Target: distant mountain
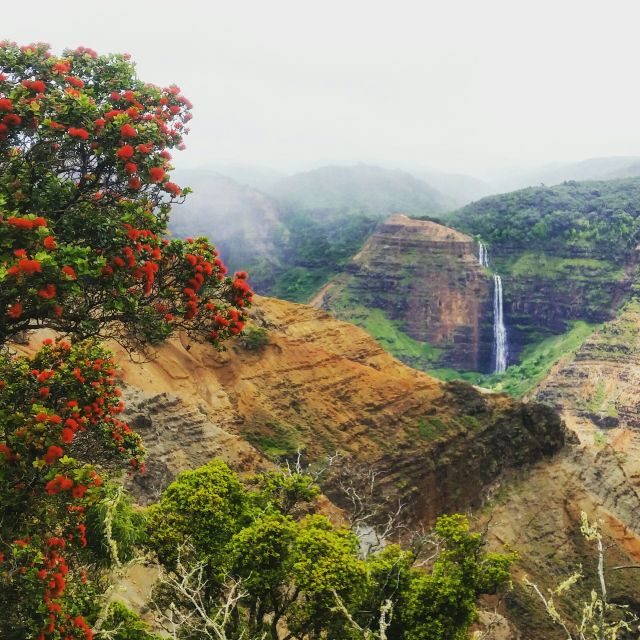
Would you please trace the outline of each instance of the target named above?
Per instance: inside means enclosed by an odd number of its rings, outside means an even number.
[[[288,212],[302,212],[323,216],[327,214],[342,215],[348,213],[361,213],[381,218],[397,212],[412,214],[422,214],[439,213],[451,208],[451,204],[444,195],[425,182],[403,171],[386,169],[379,167],[360,164],[353,166],[328,166],[290,176],[277,181],[267,192]]]
[[[456,207],[463,206],[471,202],[496,192],[496,188],[489,183],[469,175],[461,174],[445,173],[433,171],[417,173],[416,175],[444,195]]]
[[[170,225],[173,234],[181,237],[205,235],[218,247],[225,261],[231,269],[247,268],[259,259],[276,260],[275,255],[274,239],[287,231],[280,224],[278,207],[268,196],[255,189],[242,185],[228,177],[206,170],[182,170],[175,172],[176,181],[182,186],[192,187],[194,191],[183,204],[173,208]]]
[[[217,165],[213,164],[202,167],[201,169],[208,172],[213,172],[229,178],[241,185],[250,187],[262,191],[266,191],[275,183],[287,175],[267,167],[248,165]]]
[[[500,183],[504,189],[514,189],[522,187],[544,184],[548,186],[555,185],[567,181],[602,180],[640,176],[640,156],[614,156],[593,158],[578,162],[548,165],[537,169],[519,173],[509,177]]]
[[[194,188],[185,203],[173,208],[170,227],[173,234],[182,237],[205,235],[216,245],[230,270],[249,270],[251,284],[258,293],[275,295],[298,301],[305,301],[358,250],[377,222],[375,217],[355,212],[345,217],[333,216],[315,218],[305,212],[285,211],[271,198],[258,190],[242,185],[228,177],[206,170],[175,172],[179,184]]]

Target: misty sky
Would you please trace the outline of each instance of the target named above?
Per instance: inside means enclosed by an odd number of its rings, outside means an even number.
[[[142,78],[160,84],[177,83],[196,106],[187,150],[175,158],[176,166],[235,164],[261,165],[287,171],[331,163],[369,162],[392,167],[437,169],[481,174],[490,167],[572,160],[608,155],[640,155],[640,2],[631,1],[517,0],[368,1],[354,0],[182,0],[178,2],[131,0],[33,1],[3,12],[0,36],[22,43],[49,41],[56,51],[82,44],[100,52],[131,52]]]

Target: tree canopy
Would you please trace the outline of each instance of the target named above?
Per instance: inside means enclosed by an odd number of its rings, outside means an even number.
[[[478,594],[494,592],[508,578],[512,555],[484,553],[482,535],[470,532],[467,520],[461,516],[443,516],[437,521],[434,539],[440,547],[428,569],[415,567],[419,555],[392,544],[375,554],[361,554],[359,539],[352,531],[333,525],[325,516],[315,513],[313,483],[301,473],[271,472],[241,481],[222,461],[214,461],[200,468],[182,473],[164,493],[159,503],[150,507],[147,524],[149,547],[157,553],[169,576],[156,587],[154,599],[159,611],[165,611],[171,603],[178,638],[200,638],[217,628],[223,638],[257,638],[266,633],[272,640],[327,638],[379,638],[381,620],[385,620],[387,640],[462,640],[475,617]],[[229,608],[226,624],[217,623],[215,613]],[[201,599],[204,616],[194,607],[193,596]],[[287,499],[273,501],[274,487],[279,487],[277,494]],[[285,508],[297,512],[297,517],[284,512]]]
[[[86,48],[66,51],[60,57],[51,55],[46,45],[20,47],[4,42],[0,48],[0,308],[0,342],[25,329],[47,327],[79,337],[113,337],[131,346],[160,341],[177,328],[216,342],[243,329],[243,309],[251,300],[251,291],[244,272],[226,278],[226,268],[207,239],[170,240],[166,235],[169,210],[189,192],[170,181],[171,149],[182,148],[191,105],[176,86],[160,88],[137,79],[134,65],[123,55],[100,56]]]

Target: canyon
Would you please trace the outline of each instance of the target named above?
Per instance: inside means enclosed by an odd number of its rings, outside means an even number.
[[[321,481],[325,496],[322,509],[340,522],[342,509],[348,506],[339,486],[339,477],[363,467],[377,472],[376,499],[390,509],[403,502],[407,526],[428,526],[440,512],[471,512],[476,527],[486,532],[489,549],[511,548],[519,553],[513,588],[503,599],[487,598],[483,603],[486,638],[561,639],[534,596],[521,583],[525,574],[544,588],[552,588],[581,563],[590,576],[595,560],[592,548],[581,540],[579,530],[580,510],[600,520],[607,542],[607,567],[640,563],[640,465],[640,439],[631,419],[610,432],[605,443],[593,438],[597,427],[586,420],[580,429],[567,431],[556,413],[534,400],[520,403],[503,394],[488,393],[461,382],[444,383],[394,360],[365,332],[312,307],[259,297],[252,311],[252,326],[267,330],[268,343],[256,350],[237,342],[221,353],[181,337],[161,346],[153,360],[138,363],[119,353],[129,420],[143,436],[149,450],[148,471],[129,485],[141,504],[152,503],[179,472],[220,456],[242,474],[269,468],[300,453],[304,464],[341,454]],[[613,598],[640,591],[639,572],[613,571],[608,575]],[[546,402],[572,364],[567,361],[535,394]],[[628,376],[614,349],[609,367],[618,368],[622,380]],[[126,581],[134,602],[146,574],[141,574],[136,585]],[[555,404],[575,429],[571,409]],[[638,315],[627,320],[638,326]]]
[[[544,591],[555,587],[581,565],[587,578],[573,599],[559,598],[562,610],[578,616],[577,601],[588,599],[596,561],[594,549],[580,537],[581,511],[598,520],[607,545],[607,577],[611,599],[640,612],[640,572],[615,568],[640,564],[640,415],[635,393],[640,349],[640,307],[630,299],[635,284],[637,257],[635,247],[610,257],[597,248],[496,241],[458,216],[445,222],[396,214],[380,223],[355,255],[315,293],[309,306],[258,296],[247,333],[262,331],[265,341],[234,340],[221,352],[179,336],[160,347],[152,360],[136,363],[113,344],[121,364],[128,420],[141,433],[149,449],[148,473],[128,482],[138,504],[152,504],[180,471],[197,467],[218,456],[243,475],[296,459],[316,470],[332,462],[321,476],[321,510],[340,523],[350,505],[341,486],[346,474],[361,489],[372,471],[376,472],[375,501],[390,513],[401,503],[403,524],[410,529],[429,527],[441,513],[467,512],[492,551],[513,550],[518,553],[512,587],[502,598],[485,598],[479,627],[489,640],[553,640],[563,638],[523,579],[532,579]],[[500,373],[547,337],[565,334],[574,320],[588,321],[588,337],[562,355],[521,401],[457,380],[441,381],[417,369]]]
[[[517,468],[558,452],[565,442],[565,430],[555,412],[537,403],[522,404],[503,394],[487,394],[464,383],[444,383],[397,362],[362,330],[311,307],[261,297],[252,311],[253,323],[267,331],[268,343],[256,351],[236,344],[226,352],[218,352],[205,345],[176,340],[162,346],[153,360],[139,364],[120,354],[129,419],[144,438],[150,453],[147,472],[133,489],[142,502],[149,502],[184,468],[194,468],[218,454],[240,471],[256,470],[300,451],[305,461],[320,461],[338,452],[347,464],[368,464],[379,469],[381,497],[392,503],[400,499],[410,506],[406,515],[414,522],[431,522],[438,513],[481,505],[485,489],[508,468]],[[324,490],[333,495],[330,477]]]

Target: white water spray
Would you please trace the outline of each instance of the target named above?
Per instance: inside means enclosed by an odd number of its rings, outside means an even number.
[[[493,306],[494,320],[493,327],[494,333],[495,373],[501,373],[505,371],[507,367],[508,353],[508,344],[506,327],[504,323],[502,282],[500,275],[494,274],[494,293]]]
[[[478,259],[480,266],[489,268],[488,251],[483,242],[479,242],[478,255]]]

